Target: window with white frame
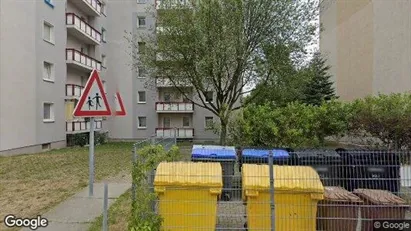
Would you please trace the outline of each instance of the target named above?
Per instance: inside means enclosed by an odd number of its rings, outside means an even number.
[[[214,123],[213,117],[205,117],[205,128],[208,129],[212,128],[213,127],[213,123]]]
[[[139,91],[138,94],[138,103],[146,103],[146,92],[144,91]]]
[[[44,61],[43,64],[43,80],[50,81],[54,81],[54,64],[53,64],[49,62]]]
[[[205,97],[205,101],[208,102],[212,102],[213,100],[213,92],[212,91],[208,91],[207,93],[206,91]]]
[[[101,62],[103,67],[107,67],[106,59],[106,55],[102,54],[101,57]]]
[[[43,23],[43,39],[46,41],[54,44],[54,26],[49,23],[45,21]]]
[[[46,122],[53,122],[54,120],[54,114],[53,107],[53,103],[44,103],[43,106],[43,121]]]
[[[164,117],[163,120],[163,128],[171,128],[171,118],[169,117]]]
[[[190,118],[185,116],[183,118],[183,127],[190,127]]]
[[[140,17],[140,15],[137,19],[138,27],[141,28],[145,28],[146,26],[146,18],[144,17]]]
[[[102,34],[101,39],[103,42],[106,42],[106,33],[107,35],[106,30],[107,29],[103,28],[101,30]]]
[[[138,78],[145,78],[147,75],[146,69],[142,66],[139,66],[138,69]]]
[[[138,51],[140,54],[144,54],[146,46],[147,45],[143,42],[138,42]]]
[[[147,0],[137,0],[137,3],[142,4],[147,3]]]
[[[138,128],[145,128],[147,127],[146,122],[146,117],[138,117]]]
[[[164,92],[164,102],[170,102],[171,100],[171,93],[169,92]]]

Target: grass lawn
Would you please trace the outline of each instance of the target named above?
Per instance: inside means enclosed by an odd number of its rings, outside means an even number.
[[[131,191],[129,190],[124,194],[110,206],[108,214],[109,223],[109,227],[108,227],[110,231],[122,231],[127,230],[128,222],[130,216],[131,210]],[[191,157],[191,149],[192,147],[190,143],[178,143],[182,156],[182,160],[189,161]],[[90,231],[98,231],[102,230],[102,216],[94,221],[89,230]]]
[[[67,148],[36,154],[7,157],[0,157],[0,217],[2,218],[8,214],[14,214],[20,217],[34,217],[45,212],[52,207],[71,196],[88,185],[88,147],[81,148],[77,147],[75,148]],[[129,173],[131,169],[131,157],[132,143],[110,143],[96,147],[95,152],[95,181],[99,181],[110,176],[114,176],[121,173]],[[4,229],[3,218],[0,221],[0,230]]]

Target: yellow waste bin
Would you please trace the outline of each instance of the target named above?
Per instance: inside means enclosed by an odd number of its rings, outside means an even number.
[[[316,223],[317,207],[318,201],[323,200],[324,194],[324,189],[319,176],[313,168],[308,166],[274,166],[274,190],[275,218],[275,231],[316,231]],[[247,221],[248,231],[258,230],[271,230],[270,184],[269,175],[269,165],[262,165],[244,164],[242,170],[243,194],[243,200],[246,201]]]
[[[158,207],[158,211],[163,219],[162,230],[168,231],[197,230],[215,230],[217,215],[217,201],[222,192],[222,168],[219,163],[185,162],[164,162],[159,164],[156,173],[154,181],[154,189],[159,198]]]

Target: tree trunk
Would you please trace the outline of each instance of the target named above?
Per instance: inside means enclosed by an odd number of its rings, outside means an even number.
[[[227,120],[222,118],[220,118],[221,127],[220,138],[220,145],[224,146],[225,144],[226,146],[227,127]]]

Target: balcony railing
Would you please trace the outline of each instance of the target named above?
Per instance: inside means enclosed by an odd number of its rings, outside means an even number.
[[[179,102],[156,102],[155,108],[156,106],[156,111],[160,113],[163,112],[169,113],[171,112],[180,113],[193,112],[194,110],[194,105],[193,103]]]
[[[97,71],[101,71],[101,62],[79,51],[74,49],[69,48],[67,49],[66,50],[66,57],[67,63],[74,64],[85,69],[89,70],[96,69]]]
[[[77,133],[86,132],[90,130],[90,122],[88,121],[68,121],[70,122],[66,122],[66,132],[69,133]],[[102,128],[102,120],[96,120],[95,123],[95,130],[101,130]]]
[[[76,98],[80,97],[82,92],[84,88],[84,87],[79,85],[73,84],[66,84],[66,97],[71,97]]]
[[[159,87],[174,87],[176,85],[182,87],[190,87],[193,85],[187,81],[179,80],[177,82],[175,81],[173,85],[173,82],[168,78],[163,77],[160,77],[156,78],[156,86]]]
[[[156,128],[156,136],[159,137],[165,138],[174,137],[182,139],[189,139],[194,137],[194,129],[192,128]]]
[[[100,44],[102,35],[101,34],[101,33],[86,22],[80,18],[80,17],[73,13],[66,13],[66,24],[69,29],[72,28],[73,30],[73,35],[77,37],[79,39],[89,44],[96,45]]]

